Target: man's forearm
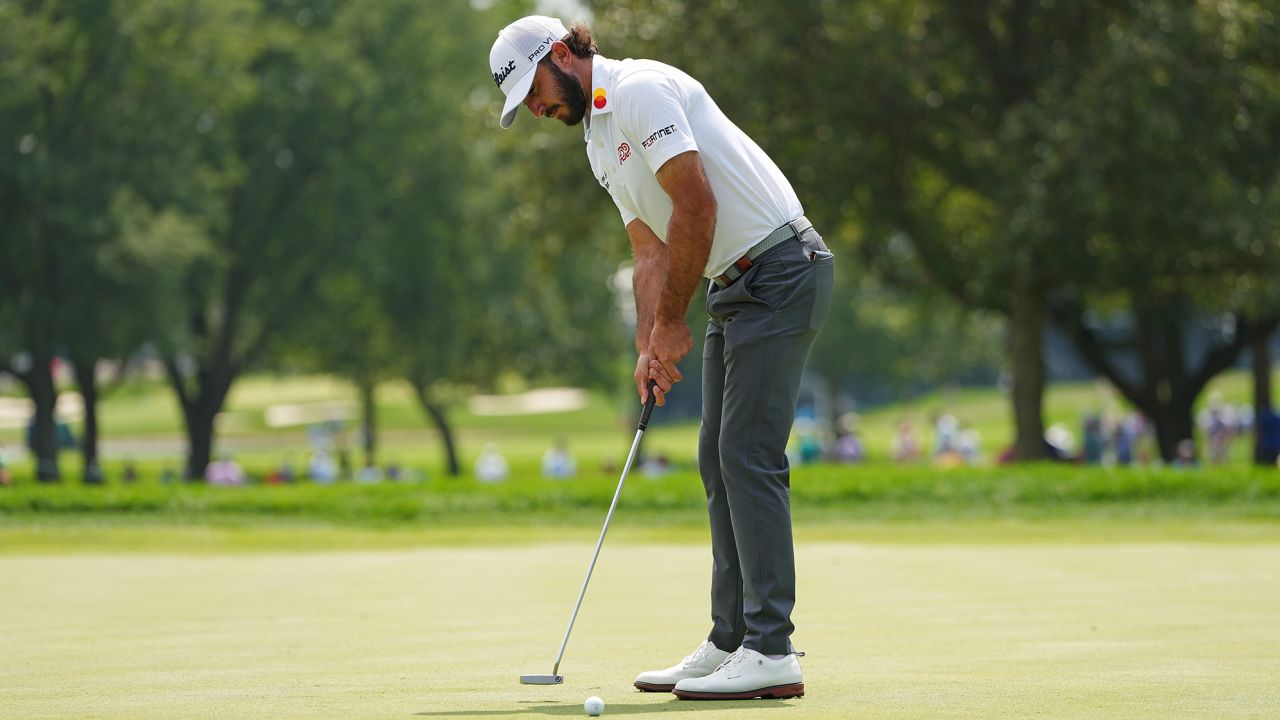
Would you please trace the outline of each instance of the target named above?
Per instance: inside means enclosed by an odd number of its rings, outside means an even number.
[[[649,340],[658,307],[667,266],[667,258],[665,254],[656,254],[636,259],[633,270],[633,289],[637,316],[636,345],[637,353],[643,354],[648,351]]]
[[[683,208],[678,206],[674,209],[668,226],[667,263],[656,311],[656,318],[667,322],[682,322],[694,291],[702,279],[709,256],[715,229],[715,206],[713,202],[710,206]]]

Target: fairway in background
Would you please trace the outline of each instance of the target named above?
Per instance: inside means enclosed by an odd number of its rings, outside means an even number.
[[[517,474],[537,473],[542,454],[558,440],[565,440],[585,475],[620,464],[628,449],[640,405],[629,392],[610,397],[588,392],[585,407],[567,412],[509,416],[475,415],[461,402],[449,410],[464,468],[471,468],[486,444],[496,443]],[[219,420],[218,448],[233,454],[251,475],[263,476],[288,458],[301,469],[309,451],[305,425],[272,427],[265,420],[273,407],[294,406],[317,408],[347,407],[345,431],[356,468],[360,463],[356,393],[351,385],[329,376],[256,376],[237,381]],[[108,396],[101,402],[102,456],[107,477],[120,476],[123,461],[134,460],[144,475],[158,476],[164,468],[180,469],[185,445],[179,411],[170,388],[164,383],[133,382]],[[1012,442],[1008,398],[994,388],[956,388],[941,390],[861,412],[860,430],[871,462],[888,462],[894,429],[902,419],[912,422],[927,450],[931,417],[945,411],[979,432],[983,462],[988,464]],[[381,384],[378,394],[381,463],[393,462],[436,476],[445,463],[439,438],[415,402],[411,389],[401,381]],[[1086,413],[1125,412],[1128,406],[1103,382],[1056,383],[1046,390],[1045,426],[1059,423],[1081,438],[1080,426]],[[659,409],[645,449],[668,456],[675,464],[693,468],[696,448],[697,421],[670,423]],[[1240,405],[1251,401],[1251,383],[1245,371],[1232,371],[1215,378],[1201,396],[1202,405],[1216,392],[1227,404]],[[0,440],[14,458],[21,456],[22,433],[18,428],[0,428]],[[1233,442],[1230,463],[1246,464],[1251,456],[1252,437],[1242,437]],[[80,477],[80,458],[77,452],[61,453],[67,482]],[[19,466],[19,477],[29,472]]]

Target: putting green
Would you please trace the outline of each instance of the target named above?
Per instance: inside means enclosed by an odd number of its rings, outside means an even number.
[[[563,686],[520,686],[520,673],[549,673],[593,544],[576,542],[518,546],[371,550],[358,552],[17,554],[0,556],[0,717],[26,718],[455,718],[581,716],[584,698],[599,694],[611,715],[663,713],[672,717],[851,718],[1243,718],[1280,716],[1280,621],[1280,546],[1274,543],[920,544],[803,543],[799,549],[800,595],[795,617],[808,697],[786,701],[698,703],[633,691],[629,681],[640,670],[667,665],[696,646],[706,629],[708,552],[696,544],[616,543],[605,548],[565,657]]]

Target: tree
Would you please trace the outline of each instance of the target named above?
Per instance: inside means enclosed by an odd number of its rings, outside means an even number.
[[[462,470],[448,417],[450,405],[467,389],[492,387],[502,374],[513,373],[530,382],[554,377],[596,382],[612,372],[617,350],[609,342],[615,324],[607,278],[617,264],[569,251],[572,244],[588,237],[597,213],[579,214],[576,204],[591,186],[576,158],[548,162],[542,135],[527,124],[505,136],[496,126],[494,103],[501,98],[481,64],[458,73],[438,72],[490,43],[497,28],[524,10],[520,2],[479,13],[463,2],[445,3],[424,14],[417,2],[401,1],[351,11],[336,22],[364,62],[378,70],[367,86],[372,100],[348,170],[361,187],[348,201],[365,219],[360,231],[364,288],[382,310],[397,372],[411,385],[422,409],[441,437],[448,475]],[[553,180],[571,167],[577,182],[562,187]]]
[[[119,219],[115,211],[122,197],[175,212],[203,206],[213,173],[193,146],[200,110],[233,97],[233,86],[195,82],[209,73],[229,75],[236,62],[236,47],[219,38],[220,27],[236,23],[242,4],[150,0],[135,3],[23,2],[0,5],[0,42],[9,61],[0,65],[0,135],[16,139],[16,157],[0,168],[0,211],[7,215],[0,261],[5,282],[0,304],[8,304],[14,325],[8,348],[24,352],[24,368],[7,368],[26,383],[36,407],[34,440],[40,480],[59,478],[53,412],[57,393],[49,367],[60,352],[73,356],[84,386],[88,424],[85,442],[86,469],[92,476],[97,456],[93,367],[102,353],[126,352],[125,344],[138,336],[131,320],[141,298],[154,299],[150,294],[125,290],[148,285],[158,268],[135,266],[140,275],[110,278],[102,264],[118,241]]]
[[[301,325],[288,342],[279,344],[272,360],[287,367],[330,373],[350,380],[357,390],[360,407],[360,433],[366,466],[377,465],[378,427],[376,393],[379,383],[397,376],[395,348],[391,340],[389,322],[377,299],[374,281],[368,276],[368,266],[360,261],[365,245],[353,245],[352,261],[345,267],[327,273],[319,284],[313,297],[312,311],[301,319]]]
[[[251,75],[251,102],[211,112],[208,122],[229,136],[232,147],[229,162],[237,171],[224,187],[225,209],[210,232],[212,250],[208,259],[197,263],[184,275],[183,322],[166,330],[160,340],[169,377],[181,405],[189,442],[186,476],[200,478],[211,456],[215,418],[237,376],[265,359],[276,344],[287,340],[311,310],[314,294],[325,273],[337,266],[346,247],[357,241],[363,216],[347,211],[358,180],[343,173],[363,124],[361,114],[367,111],[373,70],[352,53],[351,42],[332,28],[340,8],[325,4],[300,8],[269,2],[256,20],[254,55],[247,69]]]
[[[1020,118],[1052,87],[1071,84],[1116,11],[1067,3],[1043,9],[1023,0],[958,5],[938,2],[871,2],[837,4],[813,0],[738,11],[729,3],[665,2],[662,12],[643,11],[635,4],[602,13],[602,21],[621,35],[639,36],[645,49],[661,43],[660,56],[686,68],[702,80],[730,115],[770,151],[796,186],[811,217],[837,241],[836,250],[858,251],[866,266],[909,291],[936,297],[940,291],[964,306],[1006,318],[1019,458],[1043,456],[1041,399],[1045,382],[1040,340],[1046,321],[1045,295],[1065,269],[1051,259],[1062,238],[1050,235],[1032,214],[1037,186],[1027,182],[1038,138]],[[848,315],[833,315],[825,335],[848,321]]]
[[[1280,27],[1260,3],[1182,5],[1153,1],[1142,5],[1131,22],[1111,30],[1079,86],[1050,122],[1054,140],[1043,153],[1047,189],[1044,214],[1049,222],[1074,230],[1082,240],[1071,262],[1084,271],[1052,297],[1052,311],[1089,364],[1153,421],[1162,457],[1173,460],[1179,441],[1194,439],[1193,405],[1208,381],[1235,363],[1245,349],[1262,345],[1280,323],[1280,180],[1280,82]],[[1190,339],[1198,327],[1211,338],[1201,351]]]

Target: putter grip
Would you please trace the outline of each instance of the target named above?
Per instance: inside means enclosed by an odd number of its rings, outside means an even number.
[[[642,431],[646,429],[656,402],[656,396],[653,391],[656,386],[656,382],[651,380],[648,386],[648,398],[643,408],[638,427],[638,429]]]

